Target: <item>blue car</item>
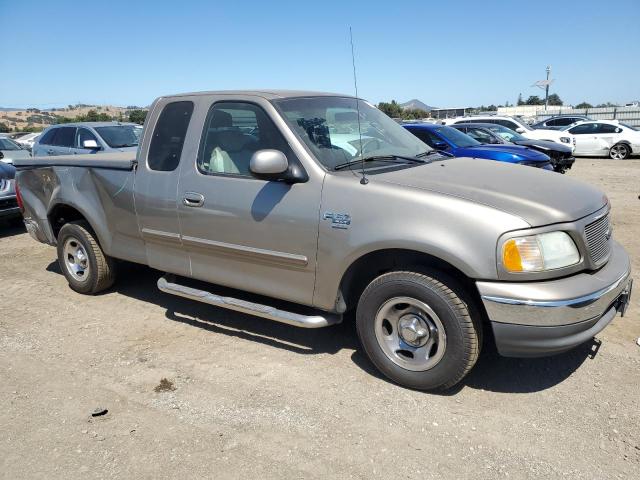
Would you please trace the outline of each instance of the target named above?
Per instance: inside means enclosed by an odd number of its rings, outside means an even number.
[[[525,165],[550,170],[554,170],[548,156],[534,149],[522,146],[506,144],[492,145],[483,144],[454,128],[442,125],[422,123],[420,124],[407,124],[403,126],[422,141],[437,150],[449,153],[456,157],[468,157],[492,160]]]

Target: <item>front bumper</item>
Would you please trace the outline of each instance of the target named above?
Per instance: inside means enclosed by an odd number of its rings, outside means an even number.
[[[491,323],[498,351],[505,356],[529,357],[550,355],[568,350],[588,340],[607,326],[619,311],[624,314],[631,292],[631,270],[629,257],[619,244],[613,241],[611,255],[607,264],[595,272],[579,274],[556,280],[536,282],[476,282],[479,292]]]
[[[570,157],[556,158],[551,158],[551,162],[555,170],[560,170],[565,171],[571,169],[571,168],[575,162],[575,157],[571,156]]]

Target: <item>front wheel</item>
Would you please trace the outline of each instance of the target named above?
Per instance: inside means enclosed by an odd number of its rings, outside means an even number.
[[[453,289],[454,282],[445,278],[439,279],[418,273],[401,271],[384,274],[370,283],[361,296],[357,309],[356,319],[358,335],[365,352],[374,365],[387,377],[400,385],[421,390],[445,390],[460,382],[474,365],[478,357],[481,343],[481,326],[474,310],[470,315],[470,306],[462,300]]]
[[[617,160],[622,160],[626,159],[631,155],[631,151],[628,145],[620,143],[611,147],[609,151],[609,158]]]

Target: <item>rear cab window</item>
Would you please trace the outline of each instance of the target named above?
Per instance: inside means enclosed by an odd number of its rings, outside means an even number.
[[[172,171],[176,169],[179,163],[189,123],[194,109],[194,104],[190,101],[180,101],[169,103],[164,107],[155,126],[147,158],[147,165],[151,170],[162,171]]]

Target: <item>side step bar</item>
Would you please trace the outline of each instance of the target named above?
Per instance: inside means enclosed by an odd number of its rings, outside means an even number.
[[[305,315],[277,309],[273,307],[230,297],[224,297],[202,290],[196,289],[175,283],[171,281],[166,276],[160,278],[157,283],[159,289],[163,292],[216,306],[241,312],[257,316],[298,327],[307,328],[320,328],[340,323],[343,316],[326,313],[322,315]]]

